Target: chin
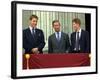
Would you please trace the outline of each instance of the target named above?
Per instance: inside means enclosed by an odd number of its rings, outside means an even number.
[[[60,30],[55,30],[58,31]]]

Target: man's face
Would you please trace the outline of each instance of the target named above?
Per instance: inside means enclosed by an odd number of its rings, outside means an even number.
[[[30,20],[30,23],[31,27],[36,27],[37,25],[37,20],[38,22],[37,18],[32,18],[32,20]]]
[[[55,22],[53,25],[53,27],[55,31],[55,32],[59,32],[60,30],[60,23],[59,22]]]
[[[72,25],[74,30],[77,31],[80,29],[80,25],[77,23],[73,22]]]

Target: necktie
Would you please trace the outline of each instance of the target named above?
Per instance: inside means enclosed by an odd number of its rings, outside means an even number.
[[[59,32],[57,32],[57,37],[58,43],[60,41]]]
[[[79,32],[75,33],[77,34],[76,45],[75,46],[77,52],[79,49]]]
[[[33,37],[35,37],[35,29],[33,27],[32,32]]]

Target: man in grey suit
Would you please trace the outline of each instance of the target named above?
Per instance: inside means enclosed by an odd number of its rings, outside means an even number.
[[[48,43],[48,53],[66,53],[68,50],[70,46],[69,39],[68,35],[66,33],[62,32],[61,33],[60,26],[61,28],[59,20],[54,20],[52,23],[52,25],[55,31],[55,33],[53,33],[53,34],[49,36]]]

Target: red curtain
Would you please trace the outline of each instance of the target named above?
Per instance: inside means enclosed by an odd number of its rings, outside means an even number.
[[[46,68],[51,68],[66,67],[73,67],[86,66],[90,66],[90,59],[89,54],[83,53],[72,53],[74,54],[70,53],[72,54],[30,54],[30,59],[29,57],[28,63],[24,53],[23,58],[23,69],[27,69],[29,66],[29,69],[33,69]]]

